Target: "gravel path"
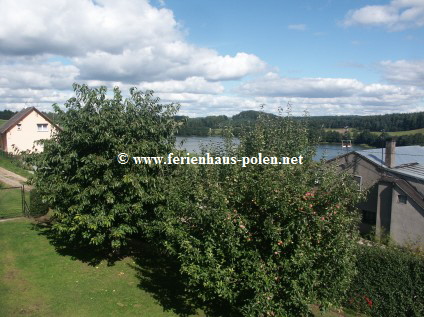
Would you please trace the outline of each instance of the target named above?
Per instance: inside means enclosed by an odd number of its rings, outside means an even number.
[[[25,177],[19,175],[12,172],[1,167],[0,168],[0,182],[13,187],[19,187],[23,185],[27,180]],[[28,191],[32,189],[32,187],[28,185],[25,185],[25,190]]]
[[[12,218],[0,219],[0,223],[10,221],[20,220],[23,219],[28,219],[24,217],[16,217]]]

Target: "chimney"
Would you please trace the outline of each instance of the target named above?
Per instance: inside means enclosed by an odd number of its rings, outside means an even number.
[[[386,140],[385,162],[385,165],[390,168],[393,168],[395,165],[395,158],[396,144],[396,140],[393,138]]]

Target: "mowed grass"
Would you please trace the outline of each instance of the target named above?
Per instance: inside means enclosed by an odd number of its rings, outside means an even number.
[[[127,316],[159,317],[164,316],[188,316],[190,311],[192,316],[204,317],[205,315],[201,310],[185,304],[185,299],[175,278],[175,273],[170,272],[160,259],[152,259],[151,254],[145,261],[128,257],[109,266],[105,260],[93,266],[77,257],[58,253],[45,234],[27,219],[0,223],[0,316]],[[0,189],[0,219],[21,216],[21,189]],[[332,311],[321,314],[316,306],[311,307],[314,316],[327,317],[356,316],[360,315]],[[26,177],[27,171],[17,173]],[[29,201],[29,193],[25,191],[27,202]],[[11,171],[17,168],[8,166]],[[3,162],[8,158],[0,157]],[[8,186],[0,183],[0,187]]]
[[[22,192],[20,188],[10,188],[6,185],[0,182],[0,219],[5,218],[9,218],[22,216]],[[29,192],[25,192],[25,197],[28,204],[29,201]]]
[[[36,229],[28,219],[0,223],[0,316],[82,316],[140,316],[147,317],[190,316],[206,316],[199,309],[196,315],[192,306],[187,308],[184,303],[185,299],[174,273],[169,274],[169,265],[156,256],[143,251],[140,259],[128,257],[109,265],[105,260],[95,264],[87,260],[93,258],[88,254],[84,257],[58,252],[40,228]],[[330,311],[322,314],[314,304],[311,308],[315,316],[326,317],[361,316],[354,313]]]
[[[409,130],[405,131],[389,132],[388,133],[393,136],[397,136],[410,135],[420,133],[424,134],[424,128],[420,128],[422,129]]]
[[[397,136],[410,135],[419,133],[423,133],[424,135],[424,128],[419,128],[421,129],[408,130],[404,131],[388,132],[387,133],[392,136]],[[330,131],[334,131],[338,132],[342,134],[346,131],[345,130],[344,128],[325,128],[323,129],[327,132]],[[356,130],[358,133],[362,131],[354,128],[350,128],[349,131],[352,132]],[[381,131],[373,131],[372,134],[376,135],[380,135],[381,133]]]
[[[33,229],[28,219],[18,221],[0,222],[0,316],[82,316],[142,316],[151,317],[179,316],[171,310],[166,311],[155,299],[153,295],[139,287],[142,280],[146,281],[139,275],[146,270],[142,270],[132,258],[126,258],[117,262],[111,267],[104,260],[96,265],[91,265],[82,261],[73,259],[70,255],[61,255],[57,253],[45,235],[41,235],[39,231]]]
[[[17,159],[5,156],[2,152],[0,155],[0,167],[1,167],[26,178],[31,177],[29,176],[34,175],[29,171],[21,167],[17,161]]]
[[[424,134],[424,128],[419,128],[421,129],[408,130],[404,131],[388,132],[387,133],[391,136],[398,136],[411,135],[415,134],[420,133]],[[381,135],[381,130],[380,132],[376,131],[370,133],[377,135]]]
[[[344,134],[346,130],[345,128],[324,128],[324,131],[328,132],[330,131],[334,131],[339,133]],[[352,129],[349,129],[350,132],[352,132]]]

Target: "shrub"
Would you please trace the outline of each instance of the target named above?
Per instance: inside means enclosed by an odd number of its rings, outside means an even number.
[[[29,215],[33,217],[38,217],[43,216],[47,214],[49,210],[49,207],[47,203],[43,201],[41,193],[36,189],[32,189],[30,192],[30,198]]]
[[[151,91],[141,92],[134,88],[130,90],[130,96],[124,100],[119,89],[115,88],[112,96],[108,97],[106,88],[91,89],[85,85],[74,84],[75,96],[65,103],[66,111],[62,110],[55,104],[54,108],[61,128],[51,140],[43,140],[44,151],[29,157],[28,160],[37,167],[33,182],[54,211],[53,231],[63,240],[77,245],[83,244],[115,249],[122,248],[131,238],[140,236],[143,227],[153,215],[153,208],[164,198],[161,189],[161,178],[168,166],[160,165],[135,164],[131,161],[127,164],[118,164],[117,155],[124,152],[130,156],[164,156],[174,148],[176,123],[173,118],[179,106],[160,104]]]
[[[424,257],[412,253],[406,250],[393,247],[369,246],[359,246],[357,253],[357,267],[358,273],[354,279],[347,298],[346,305],[358,311],[366,313],[372,316],[399,317],[413,317],[424,316]]]
[[[248,165],[242,168],[241,164],[227,165],[181,165],[175,171],[167,192],[167,205],[159,209],[156,221],[152,222],[152,230],[157,235],[156,239],[172,255],[179,260],[181,272],[187,281],[187,289],[202,302],[217,307],[226,307],[226,314],[250,316],[299,316],[308,314],[308,304],[315,303],[325,307],[341,305],[354,273],[354,252],[357,239],[357,214],[349,208],[356,203],[360,195],[354,186],[354,182],[346,175],[338,173],[329,166],[312,161],[312,145],[308,139],[308,132],[303,123],[287,118],[261,116],[253,130],[242,136],[240,147],[233,149],[229,140],[225,153],[229,156],[258,156],[258,152],[265,156],[305,156],[302,165]]]

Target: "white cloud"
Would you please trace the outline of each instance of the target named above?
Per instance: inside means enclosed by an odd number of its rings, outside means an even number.
[[[181,102],[181,114],[202,116],[212,114],[233,115],[243,110],[258,109],[260,104],[268,104],[268,111],[273,111],[289,102],[293,103],[295,115],[308,108],[312,115],[329,114],[358,114],[423,110],[423,66],[421,61],[384,61],[380,65],[386,80],[393,84],[366,84],[356,79],[342,78],[284,78],[275,73],[244,83],[235,91],[225,91],[223,80],[242,80],[245,76],[254,75],[267,69],[267,64],[255,55],[242,52],[224,56],[214,50],[197,46],[188,42],[172,11],[163,7],[155,8],[148,0],[125,0],[121,1],[103,0],[56,0],[22,1],[0,0],[0,107],[19,110],[26,106],[33,105],[50,112],[52,103],[63,103],[72,96],[71,85],[76,81],[95,86],[105,85],[110,88],[118,85],[125,95],[130,87],[135,86],[143,90],[152,88],[163,102]],[[394,12],[403,17],[403,26],[417,25],[420,2],[404,1],[391,1],[390,6],[407,4],[416,11],[401,9]],[[292,30],[307,30],[306,24],[289,25]],[[378,25],[388,25],[383,14]],[[389,28],[394,29],[400,22],[395,19]]]
[[[70,98],[73,97],[73,93],[68,91],[59,91],[55,89],[44,89],[22,88],[17,89],[7,88],[0,87],[0,91],[1,109],[9,109],[13,111],[19,111],[26,107],[31,106],[35,106],[39,109],[43,111],[52,111],[52,104],[55,103],[61,104]]]
[[[266,64],[253,54],[237,53],[234,57],[230,56],[220,56],[214,50],[197,48],[184,42],[182,42],[160,44],[155,47],[147,47],[134,50],[126,50],[121,54],[117,55],[104,52],[96,52],[87,54],[87,56],[75,58],[75,63],[81,71],[81,79],[119,80],[126,82],[136,83],[140,81],[152,81],[172,79],[179,80],[194,76],[199,77],[214,81],[239,79],[252,73],[260,72],[266,68]]]
[[[283,78],[275,73],[268,73],[263,78],[243,84],[240,88],[241,92],[251,95],[276,96],[298,97],[307,96],[305,97],[317,98],[326,96],[329,97],[338,97],[351,95],[364,86],[362,83],[355,79],[333,78]]]
[[[424,106],[422,100],[424,94],[419,95],[414,95],[399,94],[373,96],[351,96],[324,98],[268,96],[237,96],[190,94],[159,94],[163,102],[177,102],[181,104],[180,114],[192,116],[200,116],[224,114],[228,116],[231,116],[245,110],[259,110],[261,105],[265,105],[264,111],[277,113],[279,108],[283,108],[290,102],[292,106],[293,115],[302,115],[306,110],[312,115],[359,115],[393,113],[420,111],[424,111]]]
[[[96,1],[78,0],[71,1],[67,0],[41,0],[37,1],[25,0],[18,1],[8,0],[2,0],[0,15],[0,51],[4,54],[29,55],[48,53],[69,56],[83,55],[97,50],[115,54],[122,53],[123,49],[130,49],[134,47],[141,47],[164,41],[172,41],[181,39],[182,35],[171,11],[164,8],[158,9],[150,5],[147,0],[136,1],[132,0],[113,1],[109,0],[100,0]]]
[[[147,0],[124,0],[120,1],[106,0],[91,1],[83,0],[57,0],[23,1],[1,0],[0,23],[0,54],[17,56],[46,55],[50,54],[68,57],[80,70],[80,80],[105,80],[137,83],[141,81],[172,80],[183,80],[190,77],[199,76],[209,80],[226,80],[239,79],[247,75],[262,71],[267,65],[255,55],[240,52],[232,56],[221,56],[214,50],[198,47],[187,43],[181,30],[170,9],[153,7]]]
[[[241,93],[246,95],[263,96],[286,97],[315,98],[326,98],[353,97],[374,97],[410,95],[420,97],[424,97],[424,89],[413,86],[400,86],[380,84],[379,83],[367,84],[355,79],[343,78],[285,78],[275,73],[269,73],[264,76],[255,80],[242,84],[238,89]]]
[[[347,14],[343,22],[345,26],[359,25],[382,26],[387,28],[392,31],[398,31],[410,28],[424,27],[424,0],[392,0],[388,5],[369,5],[356,10],[350,10]]]
[[[386,80],[393,83],[407,85],[414,85],[420,87],[424,87],[424,60],[420,60],[410,61],[405,60],[391,61],[389,60],[380,62],[380,67]]]
[[[50,63],[24,63],[4,64],[0,64],[0,87],[15,89],[23,88],[32,89],[57,89],[61,90],[70,89],[79,73],[78,68],[72,65],[64,65],[58,62],[54,62]]]
[[[290,24],[289,26],[288,24],[288,29],[293,30],[301,31],[305,31],[307,28],[308,27],[304,24]]]
[[[217,82],[207,82],[204,78],[200,77],[191,77],[181,81],[173,80],[166,81],[148,82],[142,82],[137,85],[138,88],[142,90],[152,90],[156,93],[168,93],[180,94],[184,93],[193,94],[210,94],[214,95],[224,93],[224,88],[221,83]],[[119,87],[128,88],[132,85],[127,85],[125,86],[121,84]]]
[[[399,86],[375,83],[367,84],[355,79],[343,78],[284,78],[275,73],[268,73],[264,77],[242,84],[238,89],[241,95],[254,98],[262,97],[272,104],[277,101],[284,102],[290,101],[295,105],[309,109],[314,115],[324,114],[325,106],[331,107],[330,114],[363,114],[371,112],[381,113],[384,112],[395,112],[417,110],[424,111],[424,90],[418,86],[409,86],[405,85]]]

